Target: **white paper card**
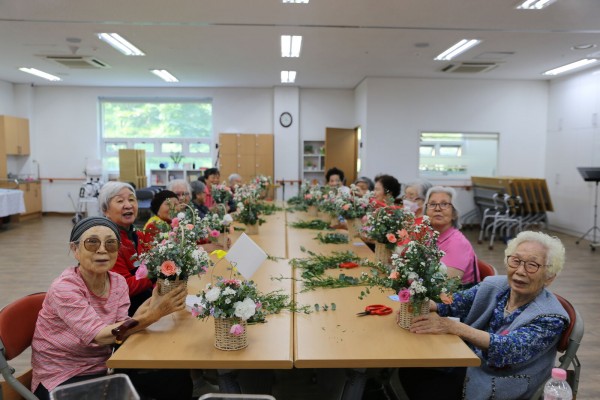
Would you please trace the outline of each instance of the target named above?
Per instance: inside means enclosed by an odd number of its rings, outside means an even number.
[[[243,233],[242,234],[227,253],[225,257],[232,265],[236,267],[239,273],[246,279],[250,279],[267,258],[267,255],[247,234]]]

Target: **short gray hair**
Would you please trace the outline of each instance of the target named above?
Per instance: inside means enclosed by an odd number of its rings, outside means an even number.
[[[432,184],[428,181],[424,180],[419,180],[408,183],[405,187],[405,192],[410,187],[412,187],[416,189],[419,198],[424,199],[424,201],[427,197],[427,193],[430,188],[432,188]]]
[[[425,208],[424,213],[426,216],[430,196],[435,193],[443,193],[447,194],[450,198],[450,202],[453,203],[456,196],[456,192],[453,188],[444,186],[433,186],[427,190],[425,198]],[[455,228],[460,229],[459,216],[457,209],[453,204],[452,207],[452,226]]]
[[[199,181],[192,181],[190,184],[190,185],[192,189],[192,198],[196,199],[195,198],[198,193],[201,193],[205,191],[206,187],[206,186],[203,182]]]
[[[131,184],[125,182],[113,181],[109,181],[103,185],[99,192],[98,201],[101,210],[103,214],[108,210],[110,202],[123,188],[129,189],[133,195],[137,198],[135,190]]]
[[[233,174],[229,175],[228,180],[229,184],[231,184],[233,180],[240,180],[240,182],[242,178],[240,174],[235,173],[231,173]]]
[[[190,193],[191,195],[192,189],[190,185],[190,184],[187,180],[183,179],[174,179],[176,180],[169,181],[169,182],[166,187],[167,190],[174,191],[175,186],[180,186],[182,185],[186,187],[186,191]]]
[[[545,247],[547,250],[545,263],[547,264],[547,275],[548,277],[559,274],[563,269],[565,261],[565,249],[560,239],[541,232],[531,231],[524,231],[519,233],[516,237],[509,242],[505,250],[505,263],[508,256],[513,255],[519,245],[526,242],[533,242],[538,243]]]

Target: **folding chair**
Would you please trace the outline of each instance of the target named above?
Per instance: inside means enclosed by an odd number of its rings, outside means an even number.
[[[479,271],[480,279],[481,281],[488,276],[493,276],[497,275],[497,272],[495,268],[491,265],[485,262],[478,258],[477,262],[477,266]]]
[[[576,354],[581,342],[584,332],[584,322],[581,316],[571,303],[559,295],[555,294],[568,314],[570,319],[570,324],[562,334],[557,347],[558,351],[564,354],[558,358],[559,364],[557,367],[566,370],[568,376],[567,380],[571,387],[573,394],[573,399],[577,399],[576,398],[580,376],[581,365]],[[542,400],[545,383],[540,386],[536,392],[531,398],[531,400]],[[572,364],[573,368],[569,369]]]
[[[19,399],[34,400],[38,400],[29,389],[31,384],[31,369],[22,375],[18,376],[14,376],[15,370],[8,365],[8,361],[18,356],[31,345],[38,315],[43,303],[46,293],[37,293],[26,296],[11,303],[5,307],[0,312],[0,371],[5,381],[2,384],[2,400],[15,400]]]

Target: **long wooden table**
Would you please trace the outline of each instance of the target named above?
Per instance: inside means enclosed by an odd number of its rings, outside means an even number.
[[[293,295],[299,304],[336,304],[336,310],[322,311],[307,314],[283,312],[269,317],[267,323],[248,326],[249,346],[243,350],[228,352],[215,349],[213,320],[203,322],[193,318],[186,311],[164,318],[147,329],[130,337],[108,361],[108,366],[115,368],[136,368],[267,369],[314,368],[363,368],[425,366],[478,366],[480,361],[459,337],[451,335],[422,335],[412,334],[395,325],[395,315],[358,317],[354,315],[369,304],[382,303],[397,309],[397,305],[376,289],[364,300],[358,300],[361,288],[323,289],[302,293],[302,283],[291,279],[273,280],[272,277],[292,278],[293,272],[287,260],[267,260],[253,277],[262,291],[281,289]],[[289,228],[285,222],[310,218],[304,213],[279,213],[266,217],[267,223],[260,227],[259,236],[251,236],[270,256],[295,258],[308,256],[299,250],[301,246],[318,253],[327,254],[333,251],[351,250],[361,257],[373,257],[372,252],[357,238],[347,245],[322,244],[314,239],[318,231]],[[206,274],[202,279],[192,278],[188,285],[190,294],[195,294],[212,278]],[[227,264],[224,259],[217,267],[213,275],[224,274]],[[360,267],[344,273],[359,275]],[[339,274],[340,270],[329,270],[327,274]],[[233,240],[240,234],[236,231]]]
[[[302,283],[297,280],[295,288],[296,300],[302,304],[312,304],[327,305],[335,304],[336,310],[314,312],[308,315],[295,314],[294,347],[294,366],[298,368],[364,368],[478,366],[480,362],[479,358],[471,351],[459,337],[452,335],[414,334],[397,326],[395,320],[395,313],[385,316],[370,316],[358,317],[355,313],[363,311],[368,304],[385,304],[397,310],[399,304],[389,299],[390,292],[383,293],[377,288],[371,289],[371,293],[362,300],[358,298],[363,287],[352,287],[340,289],[320,289],[302,293]],[[295,257],[306,257],[305,253],[299,251],[301,246],[316,253],[328,254],[332,251],[340,251],[351,250],[361,257],[372,259],[374,253],[358,239],[352,239],[348,245],[321,244],[314,239],[316,231],[288,228],[289,253]],[[363,267],[349,270],[327,270],[328,275],[337,276],[342,272],[348,275],[358,276],[362,272],[366,272]],[[288,217],[290,220],[307,218],[300,214]],[[300,278],[301,271],[296,271],[296,277]]]

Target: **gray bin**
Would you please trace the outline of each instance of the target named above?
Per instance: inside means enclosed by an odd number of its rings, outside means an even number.
[[[64,385],[56,388],[50,392],[50,400],[139,400],[140,398],[127,375],[123,374],[117,374]]]

